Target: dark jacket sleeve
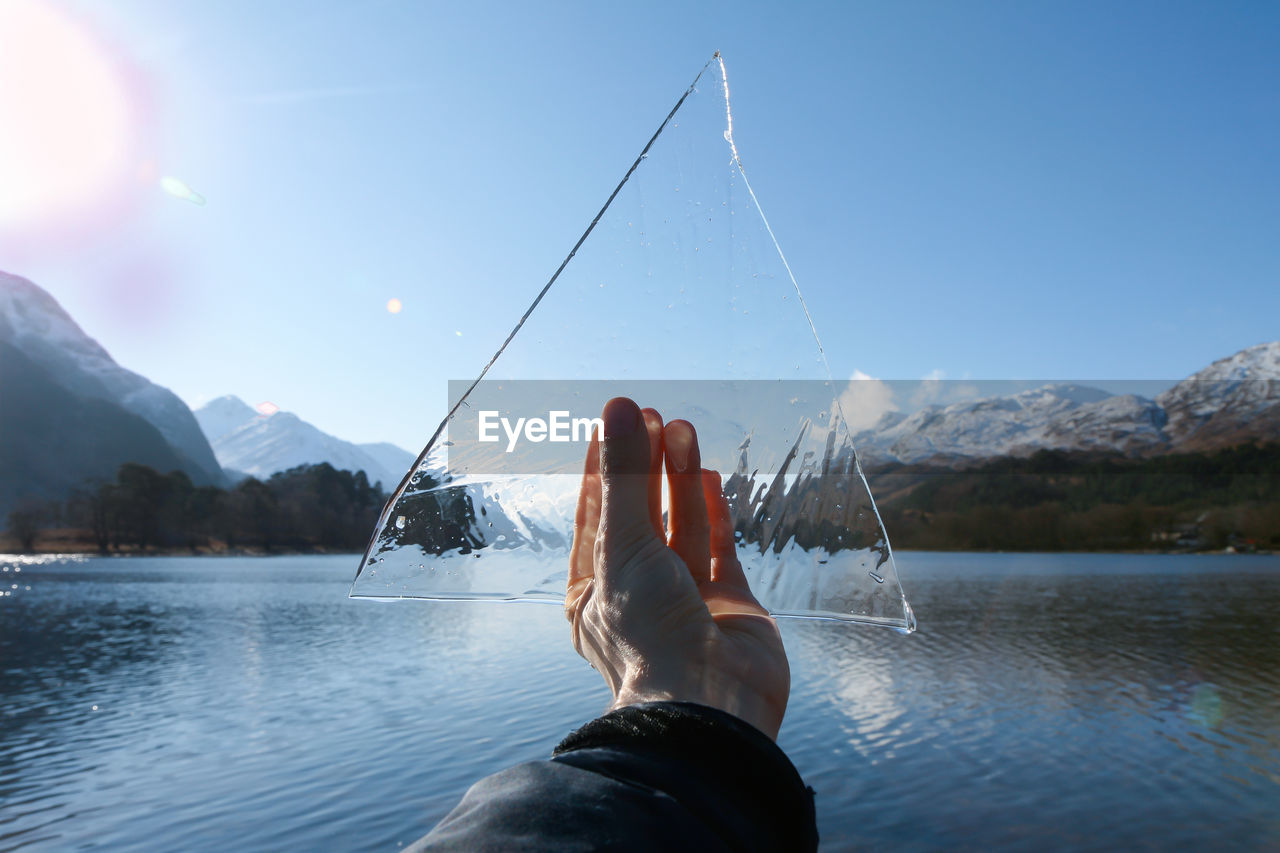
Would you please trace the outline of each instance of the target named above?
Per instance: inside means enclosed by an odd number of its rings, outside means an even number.
[[[627,707],[598,718],[566,737],[549,760],[520,764],[478,782],[434,830],[409,849],[413,851],[599,850],[796,851],[817,849],[817,834],[812,796],[787,756],[767,736],[730,714],[692,703],[661,702]]]

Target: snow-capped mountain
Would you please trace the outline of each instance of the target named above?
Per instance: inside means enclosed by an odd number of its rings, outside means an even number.
[[[1135,394],[1110,397],[1067,410],[1050,419],[1039,438],[1039,447],[1068,450],[1091,451],[1119,451],[1131,456],[1160,449],[1165,443],[1163,428],[1166,422],[1166,415],[1157,403]]]
[[[1251,438],[1280,436],[1280,341],[1253,346],[1215,362],[1157,397],[1156,402],[1167,412],[1168,422],[1166,430],[1174,444],[1192,449],[1204,449],[1236,443]]]
[[[1117,450],[1131,454],[1162,443],[1163,416],[1153,402],[1133,395],[1116,397],[1086,386],[1058,384],[1005,396],[990,397],[943,406],[932,405],[911,414],[883,419],[875,428],[856,435],[854,441],[866,462],[895,461],[907,463],[1028,454],[1042,448],[1070,450]]]
[[[232,394],[210,402],[196,411],[195,416],[210,442],[220,464],[229,471],[262,478],[300,465],[326,462],[338,469],[357,471],[363,470],[371,483],[380,482],[385,492],[394,489],[416,459],[414,455],[388,443],[359,445],[331,436],[289,412],[279,411],[269,415],[263,415]]]
[[[233,432],[240,427],[253,421],[260,416],[259,412],[234,395],[227,395],[214,400],[195,410],[194,414],[200,427],[212,446],[217,439]]]
[[[1101,390],[1075,385],[1050,385],[1020,393],[925,408],[905,416],[896,412],[885,415],[877,425],[853,438],[864,462],[941,463],[1006,456],[1025,456],[1041,449],[1119,452],[1128,455],[1147,455],[1166,451],[1211,449],[1251,439],[1280,436],[1280,341],[1253,347],[1217,362],[1151,400],[1137,395],[1111,395]]]
[[[0,340],[10,345],[74,398],[105,401],[141,418],[153,426],[181,458],[189,461],[188,472],[197,481],[218,483],[222,482],[222,472],[207,441],[188,407],[172,392],[117,364],[105,350],[82,330],[50,294],[25,278],[0,271]]]

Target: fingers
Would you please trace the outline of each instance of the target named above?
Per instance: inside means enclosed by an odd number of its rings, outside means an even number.
[[[705,504],[707,509],[710,531],[710,549],[713,558],[720,559],[730,556],[735,556],[733,529],[727,499],[723,493],[720,474],[714,470],[700,469],[700,485],[703,491]]]
[[[708,515],[710,551],[711,580],[740,588],[749,592],[749,585],[736,552],[733,524],[727,499],[723,493],[719,472],[703,469],[701,473],[701,483]]]
[[[665,535],[662,518],[661,496],[662,451],[663,421],[661,416],[655,409],[645,408],[642,412],[649,439],[649,469],[648,494],[649,518],[656,534],[661,538]]]
[[[618,397],[607,402],[603,410],[604,436],[600,444],[601,507],[599,523],[608,536],[635,535],[637,525],[648,527],[651,534],[653,514],[650,493],[652,440],[644,417],[637,405],[628,398]]]
[[[668,545],[679,555],[688,568],[695,582],[702,583],[711,579],[711,554],[707,508],[700,465],[700,455],[695,429],[685,420],[676,420],[666,426],[662,434],[670,496]]]
[[[571,610],[576,604],[586,583],[593,575],[593,562],[594,546],[599,524],[602,497],[601,492],[600,461],[600,437],[597,430],[593,435],[587,452],[574,521],[574,535],[570,554],[566,602],[566,608]]]

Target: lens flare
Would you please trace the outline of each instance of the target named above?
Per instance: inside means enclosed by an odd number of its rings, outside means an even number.
[[[160,186],[162,190],[172,196],[201,206],[205,204],[205,197],[191,189],[184,181],[174,177],[166,176],[160,179]]]
[[[392,314],[398,314],[402,309],[402,302],[397,298],[390,298],[386,304],[386,310]]]
[[[118,63],[97,35],[58,5],[38,0],[5,0],[0,3],[0,128],[0,227],[29,227],[57,222],[103,203],[130,175],[137,160],[130,156],[138,129],[137,109]]]
[[[264,417],[269,417],[275,414],[279,411],[279,407],[271,401],[263,401],[256,406],[256,410]]]

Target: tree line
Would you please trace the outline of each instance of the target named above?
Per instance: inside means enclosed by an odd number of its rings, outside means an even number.
[[[180,470],[165,474],[135,462],[120,466],[115,481],[77,490],[64,502],[23,503],[8,515],[8,530],[24,551],[31,551],[43,530],[54,527],[79,529],[102,554],[115,551],[252,549],[267,551],[359,550],[365,545],[386,499],[379,484],[370,485],[364,472],[340,471],[325,463],[295,467],[262,480],[250,477],[228,489],[196,485]]]
[[[930,550],[1133,550],[1280,549],[1280,443],[1236,446],[1213,453],[1171,454],[1142,460],[1041,450],[1028,458],[1004,458],[959,471],[917,466],[888,466],[868,475],[894,546]]]
[[[1131,550],[1280,549],[1280,443],[1234,447],[1214,453],[1172,454],[1143,460],[1042,451],[1027,458],[1002,458],[961,471],[924,466],[888,466],[868,473],[889,537],[897,547],[931,550],[1007,550],[1014,551]],[[29,552],[47,527],[73,528],[100,552],[247,549],[266,551],[360,550],[365,545],[387,496],[361,472],[340,471],[327,464],[300,466],[262,480],[249,478],[228,489],[194,485],[183,472],[160,473],[144,465],[130,463],[120,467],[115,481],[81,489],[64,502],[21,505],[8,516],[8,530],[21,549]]]

